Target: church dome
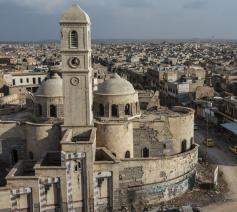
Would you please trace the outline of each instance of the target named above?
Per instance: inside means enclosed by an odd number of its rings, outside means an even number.
[[[61,23],[66,23],[70,22],[77,23],[86,23],[91,24],[90,19],[86,12],[85,12],[81,9],[79,5],[75,4],[73,5],[72,6],[72,7],[65,11],[61,17]]]
[[[35,92],[35,96],[53,97],[63,97],[63,81],[61,77],[57,74],[56,73],[50,78],[46,79],[38,89],[36,93]]]
[[[98,86],[98,90],[94,92],[96,93],[94,94],[103,95],[128,95],[136,93],[136,92],[132,84],[126,80],[121,78],[118,74],[114,74],[111,78],[106,80]]]

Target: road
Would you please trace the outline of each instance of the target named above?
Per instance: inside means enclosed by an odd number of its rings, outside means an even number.
[[[213,129],[209,129],[209,138],[213,138],[215,142],[215,147],[211,148],[208,148],[201,143],[205,137],[205,123],[199,121],[198,126],[199,124],[199,129],[195,131],[195,140],[200,146],[199,148],[204,156],[207,151],[207,157],[210,162],[219,166],[219,169],[224,173],[224,178],[228,185],[229,191],[226,195],[227,202],[223,203],[216,204],[210,205],[207,207],[203,208],[203,212],[237,212],[237,156],[230,152],[228,148],[228,142],[225,138],[221,133],[216,133]]]

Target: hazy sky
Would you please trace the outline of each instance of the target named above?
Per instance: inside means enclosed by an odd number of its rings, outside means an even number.
[[[58,24],[62,11],[66,9],[71,5],[76,2],[91,16],[93,36],[94,39],[103,38],[136,38],[141,39],[148,38],[168,38],[209,38],[213,37],[218,38],[237,39],[237,0],[0,0],[0,40],[32,40],[55,39],[59,39],[59,26]]]

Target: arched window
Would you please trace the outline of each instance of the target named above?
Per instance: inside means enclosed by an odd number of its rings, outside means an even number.
[[[130,158],[130,151],[126,151],[125,156],[125,158]]]
[[[125,115],[130,115],[130,106],[131,105],[127,104],[125,106]]]
[[[113,104],[112,107],[112,117],[118,117],[118,106]]]
[[[29,152],[29,159],[32,160],[34,159],[33,152]]]
[[[18,161],[18,154],[17,150],[13,149],[11,152],[12,163],[13,165],[17,163]]]
[[[75,31],[71,31],[70,34],[70,48],[78,48],[78,33]]]
[[[42,108],[41,104],[38,104],[38,115],[41,116],[42,116]]]
[[[182,142],[181,148],[181,152],[185,152],[187,148],[187,141],[184,139]]]
[[[78,170],[78,166],[76,165],[74,165],[74,172],[77,172]]]
[[[99,106],[99,115],[103,117],[104,115],[104,106],[105,105],[101,104]]]
[[[57,117],[57,109],[55,105],[50,105],[50,117]]]
[[[145,147],[142,151],[143,158],[145,158],[149,157],[149,149]]]
[[[191,147],[194,143],[194,140],[193,136],[190,140]]]
[[[163,144],[163,149],[166,149],[167,147],[166,143]]]
[[[78,162],[78,168],[81,169],[81,162]]]

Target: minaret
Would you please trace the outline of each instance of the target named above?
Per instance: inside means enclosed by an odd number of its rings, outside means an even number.
[[[64,99],[64,126],[69,127],[91,126],[93,121],[92,106],[92,95],[93,91],[92,84],[92,77],[91,54],[91,30],[90,28],[91,24],[89,16],[77,5],[74,5],[62,15],[60,23],[61,29],[61,44],[62,66],[63,85]]]

